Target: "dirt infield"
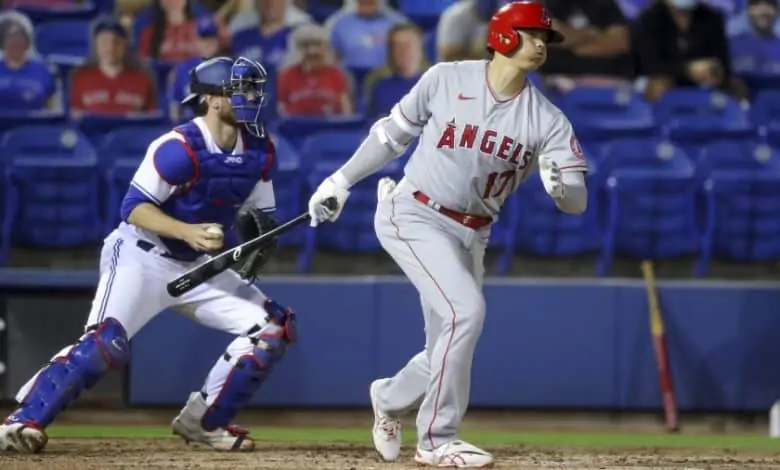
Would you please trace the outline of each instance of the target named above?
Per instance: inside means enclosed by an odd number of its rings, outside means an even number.
[[[200,447],[188,446],[175,438],[150,440],[146,439],[109,440],[89,439],[57,439],[52,441],[44,454],[37,456],[0,456],[0,469],[49,469],[53,470],[76,469],[188,469],[349,470],[377,469],[388,470],[419,469],[412,459],[411,451],[404,454],[398,463],[387,464],[379,461],[372,448],[347,445],[318,446],[263,445],[253,453],[242,454],[213,452]],[[497,457],[497,467],[507,469],[641,469],[650,468],[763,469],[778,468],[778,459],[765,455],[745,455],[711,452],[695,456],[686,451],[634,450],[613,450],[539,449],[519,446],[510,448],[492,449]]]

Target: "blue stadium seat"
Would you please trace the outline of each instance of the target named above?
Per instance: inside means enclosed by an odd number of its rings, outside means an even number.
[[[22,241],[27,245],[42,247],[71,247],[99,241],[102,223],[99,211],[99,175],[96,152],[85,136],[74,129],[66,126],[32,126],[19,128],[8,132],[2,140],[6,161],[5,180],[7,193],[2,230],[2,253],[7,255],[11,239]]]
[[[22,5],[14,7],[14,9],[23,13],[28,16],[33,23],[37,25],[47,22],[57,20],[89,20],[95,17],[98,11],[98,7],[94,1],[83,1],[79,2],[74,2],[70,4],[64,3],[54,6],[48,6]],[[97,0],[97,3],[104,4],[111,4],[114,3],[103,0]]]
[[[366,121],[364,115],[357,115],[346,117],[323,117],[325,118],[292,116],[281,118],[278,121],[274,131],[285,138],[292,146],[300,151],[306,138],[320,132],[327,131],[335,131],[358,130],[366,128]]]
[[[380,178],[388,176],[398,180],[401,176],[401,166],[398,161],[393,161],[388,166],[352,187],[349,199],[336,223],[326,223],[314,230],[308,230],[305,235],[305,243],[299,258],[299,270],[304,273],[309,271],[317,247],[346,252],[356,253],[377,251],[381,248],[373,227],[374,215],[376,211],[377,199],[377,185]],[[323,161],[316,164],[308,175],[308,182],[313,188],[339,168],[340,163],[330,161]]]
[[[589,207],[583,215],[572,215],[561,212],[546,192],[539,176],[535,173],[522,183],[507,203],[508,210],[506,216],[507,222],[506,233],[507,239],[497,262],[497,273],[502,275],[507,273],[511,267],[512,257],[516,251],[545,256],[570,256],[594,252],[599,248],[601,241],[598,212],[598,195],[595,183],[598,179],[598,165],[593,161],[589,161],[589,172],[587,178],[589,190]]]
[[[343,131],[330,131],[320,132],[310,136],[304,142],[300,150],[301,166],[302,171],[307,173],[316,163],[326,161],[342,164],[347,161],[365,138],[367,134],[367,130],[347,130]]]
[[[47,111],[24,112],[10,111],[5,111],[0,111],[0,132],[4,132],[17,127],[35,125],[56,125],[65,124],[67,116],[63,113],[54,113]]]
[[[658,130],[651,106],[637,93],[630,89],[609,87],[578,87],[556,98],[556,102],[572,123],[578,138],[583,146],[598,155],[607,143],[615,139],[634,138],[657,136]]]
[[[780,259],[780,201],[780,152],[764,144],[755,142],[751,144],[724,143],[720,145],[714,143],[702,153],[697,169],[703,179],[704,205],[704,223],[705,229],[701,256],[697,265],[697,275],[705,275],[708,271],[710,258],[714,256],[737,261],[763,261]]]
[[[748,138],[756,132],[750,121],[747,109],[734,98],[721,92],[683,88],[671,90],[662,96],[655,108],[656,120],[664,126],[663,135],[685,150],[690,155],[697,155],[701,150],[702,145],[712,139],[724,136],[735,139]]]
[[[308,197],[304,200],[304,196],[308,196],[304,191],[304,183],[305,177],[300,167],[300,157],[294,148],[282,136],[272,136],[275,145],[278,164],[276,175],[273,180],[276,204],[276,216],[279,223],[292,219],[305,211],[304,202],[308,201]],[[304,231],[299,229],[287,233],[280,237],[279,242],[280,246],[298,246],[302,244]]]
[[[749,170],[719,170],[713,171],[705,184],[705,190],[707,205],[706,218],[707,222],[702,243],[702,253],[697,266],[697,275],[705,275],[708,271],[711,256],[733,261],[750,262],[780,260],[780,178],[780,168],[776,154],[773,159],[775,163],[768,162],[761,164],[764,168]]]
[[[432,30],[424,33],[424,49],[426,57],[430,63],[434,63],[438,62],[437,43],[436,45],[437,37],[436,30]]]
[[[774,122],[780,122],[780,90],[767,90],[758,93],[752,104],[750,112],[750,118],[754,125],[759,126],[764,126]]]
[[[767,143],[775,147],[780,147],[780,121],[774,121],[765,126],[765,132],[764,132]]]
[[[60,20],[52,21],[36,26],[36,35],[35,42],[37,50],[50,62],[57,64],[74,65],[80,63],[90,55],[90,38],[91,24],[89,19],[73,19],[71,20]]]
[[[388,77],[379,80],[375,83],[369,98],[370,103],[369,110],[371,119],[378,119],[389,114],[393,106],[401,100],[417,82],[417,79],[408,79],[396,77]]]
[[[170,130],[168,126],[153,127],[139,126],[131,126],[123,128],[119,128],[106,135],[102,141],[99,150],[99,160],[98,165],[103,177],[101,191],[109,196],[101,208],[105,221],[104,230],[106,234],[113,230],[119,222],[119,213],[121,200],[125,193],[136,169],[145,155],[150,143]]]
[[[116,130],[128,127],[138,129],[144,127],[152,128],[156,131],[168,125],[168,121],[162,112],[152,112],[150,113],[140,113],[123,116],[117,116],[98,114],[86,114],[76,121],[74,121],[78,126],[82,133],[86,135],[95,145],[99,147],[103,145],[102,141],[107,135]]]
[[[600,276],[608,272],[615,254],[650,259],[664,259],[695,253],[698,248],[700,237],[696,216],[695,166],[682,150],[668,142],[656,139],[643,140],[621,140],[607,147],[598,169],[607,175],[604,201],[605,213],[605,230],[602,252],[597,269]]]

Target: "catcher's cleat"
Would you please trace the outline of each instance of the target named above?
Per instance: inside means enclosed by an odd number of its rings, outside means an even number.
[[[45,431],[34,424],[17,422],[12,423],[6,422],[0,425],[0,453],[7,452],[17,452],[23,454],[33,454],[41,452],[45,447],[48,441],[48,437]]]
[[[187,444],[194,443],[200,443],[219,451],[237,451],[248,452],[254,450],[255,444],[248,435],[248,431],[237,426],[227,426],[208,431],[202,427],[201,419],[207,407],[203,396],[198,392],[193,392],[181,413],[172,421],[173,434],[181,437]]]

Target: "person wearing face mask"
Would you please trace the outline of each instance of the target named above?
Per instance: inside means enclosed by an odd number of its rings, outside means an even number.
[[[446,8],[442,13],[436,31],[436,47],[439,61],[452,61],[487,58],[485,47],[485,41],[488,23],[494,12],[508,2],[504,0],[459,0]]]
[[[346,74],[335,62],[334,55],[329,46],[325,29],[315,24],[300,25],[291,35],[288,56],[281,68],[277,79],[278,111],[280,115],[321,116],[347,115],[352,113],[353,107],[350,95],[350,82]]]
[[[723,90],[732,93],[741,99],[748,95],[744,84],[733,76],[723,15],[717,10],[697,0],[656,0],[635,21],[634,39],[636,59],[640,74],[648,78],[644,96],[655,102],[670,88],[681,86],[689,86]]]

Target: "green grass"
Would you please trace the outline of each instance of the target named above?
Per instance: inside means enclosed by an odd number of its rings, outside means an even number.
[[[470,431],[464,433],[463,438],[484,445],[499,446],[520,444],[551,447],[562,446],[589,447],[630,447],[728,449],[739,451],[771,451],[780,452],[780,441],[761,436],[727,435],[708,436],[702,435],[664,434],[545,432]],[[275,442],[322,444],[333,443],[370,444],[370,435],[366,429],[316,428],[285,428],[253,427],[251,431],[254,438],[260,441]],[[172,437],[170,428],[165,426],[67,426],[63,425],[50,428],[49,437],[81,438],[165,438]],[[406,442],[413,442],[414,437],[413,433],[406,433]]]

